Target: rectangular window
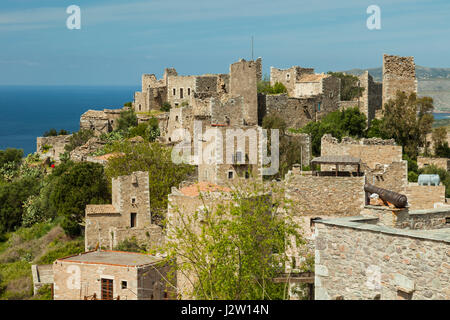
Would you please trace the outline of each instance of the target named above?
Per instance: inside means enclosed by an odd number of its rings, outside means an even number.
[[[245,179],[249,179],[250,175],[248,171],[246,171],[245,174]]]
[[[121,288],[123,289],[127,289],[127,281],[121,281]]]
[[[175,97],[176,93],[176,88],[173,88],[173,94]]]
[[[136,204],[136,199],[137,198],[133,197],[131,198],[131,202],[133,205]]]
[[[180,88],[180,99],[183,99],[183,88]]]
[[[318,106],[318,111],[320,111],[321,107],[321,103],[319,101]]]
[[[113,300],[113,280],[109,279],[103,279],[102,277],[101,282],[101,299],[104,300]]]
[[[138,214],[134,213],[131,213],[130,216],[130,227],[133,228],[136,226],[136,215]]]
[[[189,88],[188,88],[188,95],[189,97],[191,93],[191,89]]]
[[[228,179],[233,179],[233,171],[229,171],[228,174]]]
[[[450,224],[450,217],[446,217],[445,220],[446,224]]]

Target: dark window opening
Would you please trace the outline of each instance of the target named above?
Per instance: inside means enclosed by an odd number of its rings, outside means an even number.
[[[131,213],[130,216],[130,227],[132,228],[136,226],[136,215],[138,214],[134,213]]]
[[[249,179],[250,175],[248,171],[246,171],[245,174],[245,179]]]
[[[139,111],[141,111],[141,105],[139,105]]]
[[[188,95],[189,97],[191,93],[191,89],[189,88],[188,88]]]
[[[137,198],[133,197],[132,196],[131,201],[132,204],[136,204],[136,199]]]
[[[412,292],[408,292],[401,290],[397,290],[397,300],[412,300]]]
[[[121,288],[123,289],[127,289],[127,281],[122,281],[121,284]]]
[[[234,172],[230,171],[228,173],[228,179],[233,179],[233,173]]]
[[[180,97],[182,100],[183,96],[183,88],[180,88]]]
[[[450,217],[446,217],[445,219],[445,223],[448,224],[450,224]]]
[[[175,97],[176,93],[176,88],[173,88],[173,94]]]

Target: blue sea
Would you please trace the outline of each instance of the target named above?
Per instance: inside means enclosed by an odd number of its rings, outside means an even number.
[[[36,137],[41,136],[51,128],[62,129],[72,132],[79,130],[79,121],[81,114],[89,109],[100,110],[107,108],[121,108],[125,102],[133,101],[134,91],[140,90],[139,86],[0,86],[0,150],[8,148],[16,148],[23,149],[25,155],[36,151]],[[450,113],[434,113],[435,119],[450,118]]]
[[[26,155],[36,151],[36,137],[41,136],[52,127],[58,130],[63,129],[73,132],[79,130],[79,121],[81,114],[89,109],[100,110],[107,108],[121,108],[125,102],[133,101],[134,91],[140,90],[139,86],[0,86],[0,149],[13,148],[23,149]]]

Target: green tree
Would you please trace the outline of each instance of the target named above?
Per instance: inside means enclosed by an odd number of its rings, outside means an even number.
[[[50,195],[50,200],[56,209],[58,215],[64,217],[62,226],[67,234],[71,236],[79,235],[81,230],[79,223],[84,219],[85,208],[87,204],[96,204],[109,203],[111,198],[103,166],[99,164],[87,162],[75,163],[69,161],[55,168],[55,176],[54,187]]]
[[[268,192],[261,186],[256,184],[247,188],[238,188],[230,193],[230,200],[210,207],[205,201],[202,209],[191,215],[176,207],[171,219],[167,221],[168,237],[167,245],[164,249],[168,254],[168,261],[176,264],[177,271],[192,283],[192,289],[182,293],[195,299],[216,300],[235,300],[284,299],[288,297],[287,284],[274,283],[273,279],[283,272],[290,260],[286,253],[287,246],[292,244],[286,240],[291,238],[299,249],[305,243],[298,231],[298,226],[288,215],[280,213],[289,210],[289,205],[281,194],[275,193],[279,196],[263,196]]]
[[[145,139],[144,140],[152,142],[160,135],[158,120],[157,118],[153,117],[152,116],[148,122],[149,123],[141,123],[136,126],[129,129],[128,136],[129,138],[139,136],[140,136]]]
[[[132,102],[126,102],[125,104],[124,102],[124,107],[128,107],[131,108],[132,106]]]
[[[22,217],[24,213],[24,209],[23,205],[30,196],[38,195],[41,187],[40,180],[30,176],[26,176],[26,177],[13,181],[9,183],[0,185],[0,234],[14,230],[22,224]]]
[[[269,78],[266,74],[263,79],[257,83],[257,91],[258,93],[267,94],[276,94],[287,93],[287,88],[281,82],[277,82],[272,86],[271,86]]]
[[[167,112],[169,112],[171,108],[171,104],[168,102],[164,102],[161,108],[160,107],[160,111]]]
[[[70,152],[79,146],[81,146],[85,144],[88,140],[94,136],[94,132],[91,130],[83,129],[75,133],[70,137],[69,142],[65,147],[65,151]]]
[[[311,122],[301,129],[296,131],[310,134],[311,136],[312,151],[314,155],[320,155],[321,139],[324,134],[330,134],[334,137],[340,140],[345,136],[350,136],[356,138],[360,138],[365,136],[366,116],[361,113],[357,107],[350,108],[340,111],[335,111],[328,114],[323,118],[316,122]]]
[[[432,139],[434,147],[434,150],[435,156],[440,157],[448,157],[449,152],[448,148],[449,150],[447,139],[447,129],[444,127],[440,127],[435,129],[434,129],[432,133]]]
[[[194,169],[192,166],[182,164],[180,165],[174,164],[171,157],[172,149],[163,146],[158,143],[151,143],[145,142],[133,144],[127,141],[123,142],[117,142],[112,145],[111,152],[121,152],[125,154],[124,156],[111,158],[108,162],[105,171],[109,181],[113,178],[124,175],[128,175],[136,171],[149,171],[150,183],[151,209],[153,214],[161,216],[167,209],[167,196],[171,191],[171,187],[177,186],[186,179],[189,174],[193,173]]]
[[[43,136],[46,137],[53,136],[57,136],[58,134],[56,129],[55,128],[51,128],[50,130],[45,132]]]
[[[17,166],[19,165],[22,159],[23,155],[23,150],[21,149],[8,148],[5,150],[0,150],[0,168],[4,165],[8,163],[13,163]]]
[[[345,74],[341,72],[331,72],[331,70],[328,74],[337,78],[341,79],[341,101],[351,101],[357,98],[362,96],[364,89],[358,85],[359,81],[359,78],[353,75],[349,74]]]
[[[417,98],[416,94],[412,93],[408,96],[406,93],[398,91],[395,98],[390,100],[385,104],[383,112],[383,119],[382,130],[390,137],[394,138],[397,143],[403,146],[405,154],[414,159],[417,157],[420,147],[426,147],[426,135],[431,132],[434,119],[432,113],[434,108],[433,103],[433,99],[429,97],[425,97]]]
[[[118,118],[117,123],[118,123],[117,130],[128,130],[130,127],[137,126],[138,122],[136,114],[135,114],[134,110],[130,109],[131,110],[125,110],[120,113],[120,117]]]

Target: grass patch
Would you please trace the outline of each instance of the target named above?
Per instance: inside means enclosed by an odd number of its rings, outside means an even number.
[[[84,252],[84,241],[81,237],[77,239],[69,242],[63,243],[56,239],[49,245],[50,249],[42,256],[38,260],[35,264],[52,264],[56,260],[68,256]]]

